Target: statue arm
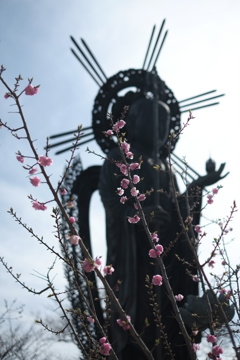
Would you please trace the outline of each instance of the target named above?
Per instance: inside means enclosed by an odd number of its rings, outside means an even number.
[[[217,171],[215,170],[211,172],[207,173],[207,175],[203,176],[201,176],[196,180],[191,183],[189,187],[190,189],[196,187],[194,188],[198,187],[202,189],[207,186],[208,186],[212,185],[216,183],[220,180],[226,177],[229,173],[228,171],[225,175],[222,175],[222,173],[225,167],[225,163],[222,163]]]

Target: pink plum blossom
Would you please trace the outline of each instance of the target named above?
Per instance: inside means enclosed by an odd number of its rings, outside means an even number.
[[[125,330],[126,330],[130,329],[130,325],[131,324],[127,323],[131,321],[131,318],[128,314],[127,316],[128,322],[127,322],[124,320],[118,319],[116,320],[117,324]]]
[[[124,150],[125,153],[128,153],[130,149],[130,144],[129,144],[125,141],[123,141],[120,146],[122,150]]]
[[[125,204],[126,200],[127,202],[127,197],[126,196],[122,196],[120,199],[120,203]]]
[[[135,174],[133,177],[133,183],[136,184],[140,181],[140,177],[139,176]]]
[[[126,153],[126,157],[129,159],[133,159],[133,155],[134,156],[132,152],[130,152],[130,151]]]
[[[10,93],[5,93],[4,98],[7,99],[11,96]]]
[[[66,189],[64,188],[60,188],[60,194],[62,195],[66,195],[68,193]]]
[[[159,256],[163,253],[164,249],[162,245],[158,244],[155,247],[155,249],[150,249],[149,251],[149,255],[151,258],[155,258]]]
[[[195,232],[200,233],[202,232],[202,230],[200,226],[201,225],[196,225],[194,228]]]
[[[146,199],[146,195],[145,194],[141,194],[137,197],[139,201],[144,201]]]
[[[119,130],[125,126],[126,122],[124,120],[120,120],[118,121],[113,125],[112,129],[116,132],[120,131]]]
[[[209,194],[207,195],[208,201],[207,200],[208,204],[212,204],[213,202],[213,195],[211,194]]]
[[[207,338],[207,342],[214,343],[216,342],[217,338],[213,335],[208,335]]]
[[[105,356],[109,356],[110,354],[110,352],[112,348],[110,344],[106,342],[107,343],[102,344],[100,347],[100,353]]]
[[[38,170],[38,169],[34,167],[29,170],[29,174],[31,175],[35,174]]]
[[[31,184],[36,187],[40,185],[41,181],[42,180],[38,177],[36,176],[32,178],[30,178],[30,180]]]
[[[43,156],[43,155],[39,157],[38,162],[40,165],[44,167],[52,165],[53,161],[52,159],[46,156]]]
[[[82,265],[83,269],[87,272],[91,272],[92,271],[96,268],[102,264],[102,262],[100,258],[101,257],[96,257],[94,261],[91,259],[89,259],[85,258]]]
[[[220,346],[216,345],[215,346],[214,345],[212,349],[212,353],[214,356],[218,356],[223,353],[223,350]]]
[[[19,162],[24,163],[24,157],[20,155],[17,155],[16,158]]]
[[[175,295],[176,302],[177,301],[182,301],[184,297],[182,294],[177,294],[179,295]]]
[[[218,193],[219,189],[218,191],[218,188],[214,188],[213,187],[212,192],[214,195]]]
[[[119,168],[122,174],[126,176],[128,176],[128,170],[127,165],[120,163],[116,163],[116,164]]]
[[[155,243],[159,241],[159,238],[156,232],[155,232],[151,234],[151,237],[152,239]]]
[[[80,237],[77,235],[70,235],[69,238],[69,242],[73,245],[78,245],[79,243]]]
[[[120,187],[118,188],[117,189],[117,193],[120,197],[121,196],[124,194],[124,190]]]
[[[96,266],[101,266],[102,264],[102,262],[101,257],[97,257],[96,256],[95,261]]]
[[[134,217],[128,217],[128,222],[134,224],[139,222],[140,221],[140,217],[137,215],[132,216]]]
[[[75,217],[71,216],[73,217],[69,217],[69,220],[71,224],[75,223],[76,221]]]
[[[208,266],[213,268],[214,267],[215,261],[214,260],[210,260],[208,263]]]
[[[152,283],[157,286],[161,286],[162,284],[162,276],[160,275],[154,275],[152,279]]]
[[[103,271],[105,275],[111,275],[115,270],[112,265],[108,265],[104,267]]]
[[[89,272],[93,271],[95,267],[95,266],[94,262],[86,258],[85,258],[83,262],[82,266],[84,270],[84,271]]]
[[[104,132],[105,136],[111,136],[115,133],[113,131],[109,129],[110,130],[108,130]]]
[[[25,88],[25,94],[28,95],[34,95],[38,93],[39,89],[38,87],[35,87],[30,84]]]
[[[132,197],[133,196],[137,196],[139,192],[140,191],[135,188],[137,187],[133,187],[130,192],[131,192]]]
[[[104,337],[100,339],[99,342],[101,344],[100,347],[100,353],[105,356],[109,356],[110,354],[110,352],[112,348],[110,344],[108,343],[106,338]]]
[[[124,178],[122,179],[120,184],[122,188],[127,189],[130,182],[128,179]]]
[[[197,275],[193,275],[195,276],[192,276],[192,280],[195,282],[199,282],[199,277]]]
[[[47,208],[48,207],[44,204],[40,203],[37,201],[32,201],[32,207],[36,210],[40,210],[45,211]]]
[[[106,342],[107,340],[107,338],[105,337],[103,337],[99,339],[99,343],[102,344]]]
[[[140,169],[140,164],[138,163],[131,163],[129,167],[130,167],[130,170],[135,170]]]
[[[200,351],[200,345],[195,343],[193,343],[192,347],[194,352],[198,351],[199,349]]]

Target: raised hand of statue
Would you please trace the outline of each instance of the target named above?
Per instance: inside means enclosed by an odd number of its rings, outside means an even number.
[[[195,187],[199,187],[204,188],[204,187],[212,185],[216,183],[220,180],[226,177],[229,173],[228,171],[225,175],[222,175],[222,173],[225,167],[225,163],[222,163],[217,171],[214,168],[213,170],[208,172],[207,175],[199,177],[199,178],[190,185],[191,188]]]

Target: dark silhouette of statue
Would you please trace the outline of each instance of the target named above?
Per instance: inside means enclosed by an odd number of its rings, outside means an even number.
[[[150,246],[141,223],[131,224],[127,220],[137,212],[128,189],[124,191],[129,200],[124,204],[120,203],[117,189],[123,176],[115,163],[122,161],[115,137],[107,138],[104,134],[111,125],[107,114],[111,112],[114,122],[120,119],[125,106],[129,106],[125,116],[126,126],[123,131],[134,155],[133,162],[142,161],[141,168],[135,172],[142,180],[136,185],[140,193],[149,193],[142,205],[151,232],[157,232],[160,244],[165,248],[162,256],[174,295],[182,294],[184,297],[198,294],[198,283],[192,280],[197,274],[194,254],[187,240],[180,218],[188,225],[191,217],[191,222],[194,226],[199,223],[201,208],[202,191],[205,187],[213,184],[223,177],[224,163],[216,172],[214,162],[208,161],[207,174],[202,177],[195,172],[191,175],[191,167],[187,168],[186,176],[188,180],[185,193],[177,196],[179,191],[174,171],[169,165],[169,155],[177,171],[182,172],[185,166],[174,153],[174,148],[179,137],[181,113],[185,112],[195,104],[213,99],[222,95],[205,99],[201,98],[215,90],[178,102],[173,93],[156,73],[155,65],[167,33],[166,31],[157,53],[158,43],[164,23],[163,22],[154,47],[150,56],[149,51],[155,29],[154,27],[142,69],[131,69],[120,72],[108,79],[84,40],[81,41],[90,57],[88,58],[76,41],[72,39],[80,53],[94,71],[94,76],[73,49],[72,51],[100,88],[94,102],[92,117],[92,127],[83,128],[84,133],[80,145],[95,139],[108,159],[102,166],[93,166],[83,170],[79,159],[70,171],[65,184],[68,192],[63,201],[69,200],[73,194],[77,195],[79,227],[81,236],[91,253],[91,247],[89,221],[89,212],[91,196],[95,190],[99,190],[106,213],[107,257],[107,264],[113,266],[115,270],[108,280],[126,313],[130,316],[136,329],[156,359],[188,360],[189,356],[164,285],[154,286],[152,290],[156,297],[152,300],[149,286],[153,275],[161,273],[154,258],[149,257]],[[111,343],[120,360],[140,360],[145,358],[130,336],[129,331],[126,331],[115,322],[119,317],[112,305],[109,332]],[[88,311],[86,305],[80,302],[73,274],[66,271],[69,284],[70,299],[73,309],[80,308],[83,313]],[[83,259],[80,249],[71,245],[66,239],[66,247],[74,260],[76,268],[81,268],[79,259]],[[93,285],[92,293],[100,323],[105,323],[97,288]],[[78,316],[73,314],[73,318],[78,333],[84,346],[88,349],[88,342]],[[89,331],[92,337],[98,339],[98,329],[93,326]],[[79,276],[78,283],[87,298],[86,286]],[[189,230],[189,236],[195,250],[195,234]],[[96,285],[94,271],[88,275],[91,282]],[[60,145],[74,140],[74,138],[57,143],[51,146]],[[66,133],[52,136],[52,138],[75,132],[71,131]],[[184,305],[184,300],[178,303],[180,307]],[[196,109],[214,104],[202,105]],[[57,152],[59,153],[67,150],[73,146]],[[188,329],[191,336],[192,329]],[[146,60],[149,54],[150,60]]]
[[[181,294],[185,297],[190,294],[198,295],[198,284],[192,280],[197,273],[193,252],[188,243],[180,222],[180,215],[184,222],[191,216],[193,224],[198,224],[200,215],[202,187],[212,184],[220,179],[224,164],[220,169],[198,179],[188,187],[188,194],[176,197],[178,190],[175,176],[170,169],[167,157],[169,153],[169,144],[168,139],[170,124],[170,108],[161,101],[158,105],[159,139],[158,159],[156,164],[156,150],[154,146],[154,99],[148,99],[143,95],[132,103],[126,117],[127,139],[131,145],[131,150],[134,154],[133,162],[142,161],[141,168],[135,172],[142,179],[137,187],[140,192],[144,194],[154,188],[156,173],[155,164],[160,168],[158,176],[158,186],[155,190],[161,190],[158,204],[156,204],[154,191],[150,194],[142,204],[151,232],[156,231],[165,250],[162,256],[174,294]],[[151,248],[141,222],[134,224],[130,224],[127,219],[138,212],[134,207],[134,198],[122,205],[116,191],[123,176],[114,163],[123,161],[117,146],[108,153],[108,157],[101,170],[99,187],[100,193],[106,212],[107,248],[107,263],[114,267],[115,272],[109,277],[109,281],[127,314],[131,316],[133,324],[150,349],[156,348],[153,352],[155,359],[168,359],[172,358],[167,349],[168,342],[176,359],[188,359],[189,355],[178,325],[174,317],[174,313],[164,285],[156,291],[158,304],[161,317],[162,329],[156,326],[156,320],[147,287],[146,276],[152,279],[152,275],[160,273],[156,263],[148,254]],[[145,359],[126,331],[116,325],[116,319],[120,316],[112,311],[110,337],[120,360]],[[176,200],[180,209],[180,214],[177,212]],[[126,195],[131,198],[130,190],[127,190]],[[194,246],[195,239],[189,234]],[[158,338],[161,345],[156,346]],[[163,331],[167,337],[164,341]]]

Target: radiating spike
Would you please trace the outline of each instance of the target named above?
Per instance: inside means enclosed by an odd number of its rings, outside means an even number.
[[[76,137],[75,137],[73,138],[72,138],[58,142],[53,144],[49,144],[48,147],[48,148],[52,148],[57,146],[62,145],[67,143],[76,141]],[[87,137],[92,135],[94,133],[92,132],[90,133],[81,135],[81,138]]]
[[[101,77],[100,75],[94,67],[83,51],[78,44],[75,39],[71,36],[70,37],[71,39],[79,51],[87,62],[91,68],[97,76],[99,80],[103,83],[104,83],[104,81]]]
[[[184,165],[185,165],[186,168],[190,169],[193,173],[199,177],[201,176],[192,168],[184,161],[174,153],[171,154],[174,156],[175,160],[176,159]],[[184,170],[184,168],[180,168],[183,170]],[[191,176],[189,173],[188,175],[191,177]],[[194,179],[193,176],[192,179]]]
[[[102,68],[99,63],[96,59],[92,52],[84,40],[85,39],[81,39],[82,42],[85,47],[94,61],[95,63],[98,67],[101,72],[105,78],[106,81],[108,79]]]
[[[153,57],[158,43],[163,27],[166,20],[164,19],[161,26],[156,40],[151,56],[146,70],[150,69],[149,68]]]
[[[81,64],[92,78],[97,84],[100,88],[101,86],[101,85],[94,76],[89,70],[79,57],[73,49],[71,49],[72,52]]]
[[[213,91],[209,91],[198,95],[182,100],[177,102],[180,103],[194,99],[199,97],[204,96],[217,91],[218,90],[211,90]]]
[[[59,137],[65,136],[68,135],[75,133],[77,134],[80,131],[77,129],[70,131],[54,135],[52,135],[48,138],[53,139]],[[81,128],[81,131],[84,131],[92,129],[92,128],[90,125],[89,127]]]
[[[220,103],[218,102],[210,104],[201,106],[199,107],[189,109],[192,111],[193,111],[207,107],[214,106],[214,105],[218,105]],[[189,110],[188,108],[187,110],[184,110],[180,112],[182,113],[189,112]]]
[[[156,26],[157,25],[154,25],[152,31],[148,45],[148,46],[144,60],[142,68],[143,70],[148,56],[149,51],[152,41]]]
[[[87,140],[81,143],[78,143],[75,147],[74,145],[70,147],[66,148],[62,150],[57,151],[55,154],[57,155],[67,151],[71,150],[75,148],[79,148],[78,147],[83,145],[91,141],[95,140],[94,136],[93,138]]]
[[[195,179],[192,175],[187,172],[186,168],[185,168],[181,165],[175,160],[172,160],[173,162],[174,167],[177,167],[187,175],[185,176],[188,176],[193,182]]]
[[[190,103],[189,104],[181,105],[180,108],[187,107],[189,107],[196,104],[204,102],[218,98],[223,96],[226,94],[223,94],[219,95],[205,99]]]
[[[152,71],[153,70],[158,59],[162,48],[165,41],[166,37],[168,33],[168,30],[167,30],[164,35],[164,37],[161,44],[156,57],[152,67]]]

